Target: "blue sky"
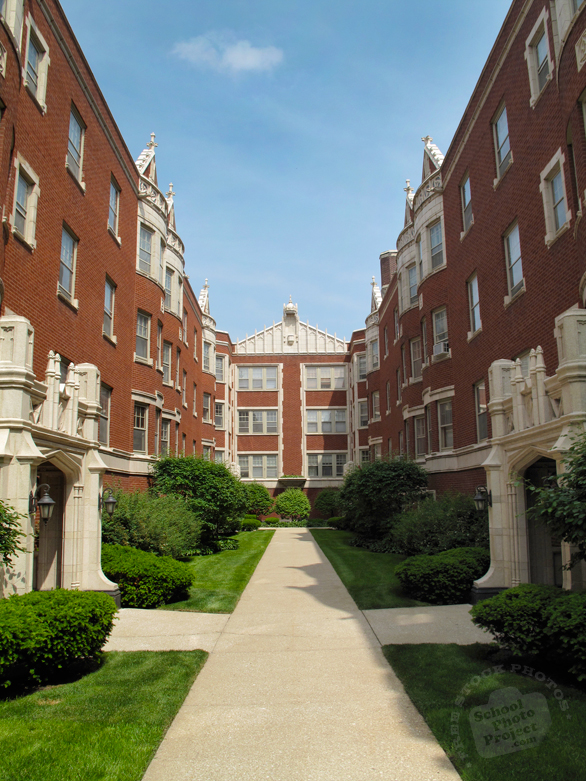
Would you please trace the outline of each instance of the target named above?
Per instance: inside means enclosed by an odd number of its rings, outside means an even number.
[[[281,319],[283,303],[292,295],[301,318],[346,338],[363,325],[370,308],[370,277],[379,277],[378,254],[393,247],[403,226],[405,178],[420,183],[423,145],[420,138],[429,134],[445,153],[511,2],[507,0],[451,0],[445,2],[390,0],[174,0],[163,13],[153,0],[106,0],[91,4],[84,0],[62,0],[62,4],[135,160],[153,132],[158,136],[157,163],[161,190],[172,180],[176,196],[177,228],[186,245],[186,269],[196,293],[209,278],[212,313],[221,329],[228,330],[234,340]]]

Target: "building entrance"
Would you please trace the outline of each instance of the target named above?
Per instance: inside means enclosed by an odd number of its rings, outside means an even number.
[[[45,462],[37,470],[37,485],[48,484],[50,488],[49,493],[55,503],[52,515],[49,521],[45,523],[37,516],[35,523],[37,534],[35,545],[34,590],[47,590],[62,587],[63,559],[63,522],[65,499],[65,476],[59,469],[49,462]]]
[[[548,527],[541,521],[533,519],[527,519],[529,567],[531,583],[562,586],[563,579],[561,541],[553,537]],[[546,458],[541,458],[525,470],[525,479],[529,484],[540,487],[546,479],[556,474],[556,461]],[[526,506],[528,510],[534,505],[533,495],[529,492],[525,491]]]

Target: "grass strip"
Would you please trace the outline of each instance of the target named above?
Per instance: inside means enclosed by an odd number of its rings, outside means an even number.
[[[335,530],[311,530],[312,535],[344,584],[359,608],[363,610],[420,606],[428,603],[417,601],[403,594],[401,586],[394,573],[395,567],[407,558],[401,555],[388,553],[374,553],[362,548],[357,548],[349,545],[349,540],[354,536],[351,532]]]
[[[586,765],[586,745],[583,726],[586,719],[586,690],[558,669],[532,660],[521,660],[498,651],[495,645],[476,644],[467,646],[431,644],[412,645],[390,645],[383,647],[384,654],[405,687],[407,692],[465,781],[541,781],[583,779]],[[499,714],[492,715],[481,723],[487,738],[480,734],[479,745],[484,756],[478,750],[472,731],[480,729],[473,713],[480,705],[486,710],[491,694],[510,687],[519,691],[521,696],[540,694],[546,698],[545,709],[551,717],[551,726],[547,726],[542,714],[538,715],[537,726],[545,728],[543,742],[535,745],[523,734],[526,744],[499,756],[495,753],[512,744],[504,737],[509,726],[498,722]],[[502,694],[507,702],[519,702],[515,694]],[[516,723],[532,723],[523,717]],[[460,705],[455,703],[459,697],[464,698]],[[528,668],[527,674],[521,674],[526,664]],[[511,664],[521,665],[519,672]],[[507,716],[512,718],[515,712],[511,710]]]
[[[239,550],[221,552],[213,555],[193,557],[189,562],[196,576],[196,581],[189,591],[188,599],[165,605],[159,609],[213,613],[232,613],[241,595],[273,536],[274,531],[255,531],[253,532],[242,532],[233,537],[239,541]]]
[[[96,670],[73,682],[43,688],[26,696],[0,701],[0,778],[4,781],[117,781],[139,781],[142,776],[207,657],[204,651],[186,652],[112,652],[104,654],[104,663]]]

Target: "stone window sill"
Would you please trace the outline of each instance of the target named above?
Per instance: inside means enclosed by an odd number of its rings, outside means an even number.
[[[152,358],[144,358],[134,353],[134,362],[145,365],[153,368],[154,362]]]
[[[79,303],[77,299],[73,299],[59,289],[57,291],[57,297],[74,311],[77,312],[79,308]]]
[[[82,194],[85,195],[86,191],[86,184],[78,179],[73,172],[66,161],[65,166],[68,173]]]
[[[103,331],[102,334],[104,338],[105,339],[113,345],[116,346],[117,344],[117,339],[116,335],[110,335]]]

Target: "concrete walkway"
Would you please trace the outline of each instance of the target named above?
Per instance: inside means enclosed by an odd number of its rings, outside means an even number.
[[[460,778],[404,691],[382,654],[378,639],[307,529],[278,529],[233,614],[228,619],[209,658],[169,730],[144,777],[144,781],[360,781],[429,781],[456,781]]]

